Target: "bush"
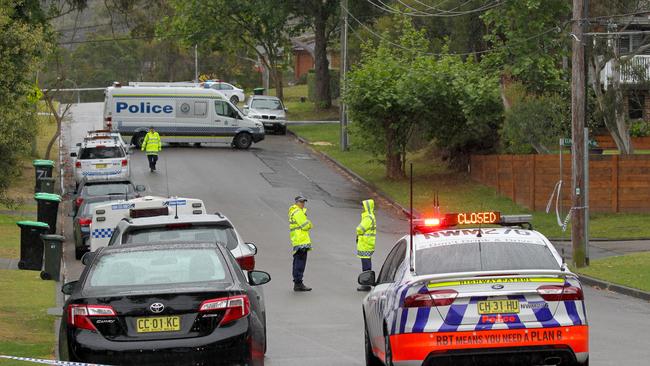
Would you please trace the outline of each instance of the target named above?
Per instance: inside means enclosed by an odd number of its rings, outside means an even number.
[[[340,74],[338,69],[330,69],[330,90],[331,98],[334,99],[338,98],[340,95]],[[315,72],[313,69],[308,72],[306,77],[308,88],[308,99],[311,101],[315,101]]]
[[[630,129],[629,129],[631,138],[632,137],[645,137],[650,135],[650,125],[647,121],[643,120],[634,120],[629,122]]]

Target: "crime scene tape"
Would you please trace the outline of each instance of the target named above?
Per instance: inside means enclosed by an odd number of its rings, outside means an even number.
[[[47,359],[40,359],[25,357],[10,356],[4,355],[0,355],[0,358],[8,359],[12,360],[29,362],[42,364],[62,366],[109,366],[107,365],[94,364],[86,363],[74,362],[53,360]]]

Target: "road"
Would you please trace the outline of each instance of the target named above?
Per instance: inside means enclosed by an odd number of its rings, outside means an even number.
[[[220,211],[230,218],[245,240],[258,244],[257,268],[270,272],[273,280],[265,287],[269,345],[266,364],[273,366],[310,365],[363,365],[363,337],[361,313],[361,301],[364,295],[356,291],[356,277],[360,270],[359,260],[355,257],[354,230],[360,218],[360,201],[372,195],[348,180],[331,166],[312,155],[308,149],[287,136],[268,136],[266,140],[246,151],[233,150],[227,145],[203,147],[163,147],[157,173],[149,173],[144,155],[136,151],[131,158],[133,181],[146,185],[151,194],[186,196],[203,199],[209,211]],[[648,330],[650,326],[650,304],[627,296],[586,288],[585,293],[591,330],[590,347],[592,365],[645,365],[650,357]],[[316,249],[309,254],[305,283],[315,289],[309,293],[293,293],[291,278],[291,256],[288,236],[287,209],[297,194],[308,196],[308,213],[315,226],[312,237]],[[378,210],[378,242],[374,265],[378,269],[393,243],[408,230],[408,223],[390,208],[380,204]],[[89,103],[74,106],[73,121],[65,126],[63,136],[64,146],[74,146],[87,131],[101,126],[102,103]],[[81,271],[80,263],[74,260],[73,244],[68,241],[65,250],[67,281],[76,279]],[[71,227],[68,223],[65,234],[70,235]]]

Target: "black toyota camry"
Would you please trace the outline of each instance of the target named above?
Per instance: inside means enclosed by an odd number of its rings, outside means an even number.
[[[271,280],[267,272],[249,271],[245,275],[229,252],[220,245],[197,243],[161,244],[131,245],[103,248],[94,253],[88,253],[83,259],[86,267],[79,280],[65,284],[62,291],[70,296],[64,307],[64,319],[61,323],[59,348],[62,360],[119,365],[263,365],[266,345],[265,313],[257,291],[250,286],[261,285]]]

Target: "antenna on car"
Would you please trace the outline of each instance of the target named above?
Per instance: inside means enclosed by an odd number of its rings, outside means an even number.
[[[410,237],[409,247],[410,259],[410,271],[414,273],[414,255],[413,232],[413,165],[414,164],[410,163],[410,175],[409,182],[410,204],[410,210],[409,219],[410,231],[409,229]]]
[[[178,215],[178,202],[175,202],[175,215],[174,219],[178,219],[179,218]]]

